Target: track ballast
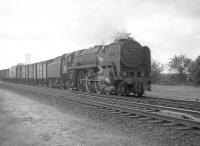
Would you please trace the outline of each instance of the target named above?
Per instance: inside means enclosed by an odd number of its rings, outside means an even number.
[[[174,126],[179,129],[200,129],[200,112],[199,110],[200,104],[195,102],[189,101],[180,100],[179,102],[173,102],[173,100],[163,99],[162,98],[146,97],[141,98],[117,96],[113,95],[102,95],[91,93],[83,93],[79,91],[74,91],[59,89],[44,87],[31,86],[8,83],[1,83],[1,87],[10,88],[15,87],[20,88],[23,90],[29,90],[46,94],[60,98],[62,98],[90,106],[97,108],[104,109],[109,111],[113,113],[125,116],[129,118],[137,118],[141,120],[146,120],[149,122],[158,123],[169,126]]]

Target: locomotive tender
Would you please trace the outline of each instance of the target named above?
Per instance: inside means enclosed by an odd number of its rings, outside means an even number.
[[[108,45],[104,46],[95,46],[91,48],[87,49],[79,50],[71,53],[65,54],[49,60],[31,64],[23,65],[24,64],[19,64],[8,69],[0,70],[0,76],[1,80],[9,81],[12,82],[29,84],[36,85],[40,85],[52,87],[56,87],[68,89],[75,89],[86,92],[105,93],[107,94],[116,93],[119,95],[126,95],[132,93],[136,94],[140,96],[144,94],[146,88],[148,83],[151,69],[151,64],[150,49],[146,46],[142,46],[137,42],[131,38],[127,38],[125,39],[120,39]]]

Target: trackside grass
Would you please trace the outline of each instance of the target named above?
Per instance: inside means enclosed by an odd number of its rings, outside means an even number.
[[[181,85],[175,86],[169,85],[171,86],[167,85],[168,86],[164,85],[152,85],[152,91],[145,92],[147,96],[151,96],[163,98],[178,99],[186,100],[199,101],[200,103],[200,88],[197,88],[193,86],[187,86]]]

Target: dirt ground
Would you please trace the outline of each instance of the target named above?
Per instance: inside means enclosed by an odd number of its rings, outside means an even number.
[[[71,114],[63,113],[55,108],[51,106],[41,103],[36,100],[31,99],[26,97],[0,88],[0,146],[144,146],[141,141],[139,137],[127,137],[120,131],[108,126],[103,126],[89,119],[85,118],[81,118]]]
[[[152,85],[152,91],[148,92],[146,92],[147,95],[156,97],[165,98],[176,99],[189,100],[196,101],[200,101],[200,88],[198,88],[191,86],[167,86],[161,85],[163,86],[159,85]]]

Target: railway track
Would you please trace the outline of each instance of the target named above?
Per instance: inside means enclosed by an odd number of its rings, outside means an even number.
[[[46,94],[57,97],[61,97],[67,100],[69,100],[84,104],[98,108],[107,110],[115,114],[119,114],[125,116],[129,118],[137,118],[141,120],[147,120],[150,122],[158,122],[163,124],[164,125],[171,126],[175,125],[177,127],[181,129],[200,129],[200,114],[199,109],[196,110],[186,109],[187,105],[184,101],[181,101],[181,103],[179,106],[179,102],[175,102],[177,107],[169,106],[165,106],[166,104],[169,105],[169,104],[173,105],[175,104],[171,104],[171,100],[161,100],[162,104],[163,105],[156,104],[152,104],[152,102],[153,98],[144,102],[144,100],[148,97],[142,98],[142,101],[138,98],[130,98],[127,101],[127,97],[124,98],[112,95],[112,96],[102,95],[86,93],[84,93],[77,91],[71,91],[67,90],[55,89],[44,87],[29,86],[23,85],[19,85],[19,88],[21,88],[24,90],[32,90],[32,91]],[[154,103],[159,102],[159,98],[157,99],[156,99]],[[192,106],[192,102],[189,102],[189,107]],[[195,103],[194,104],[195,106],[199,107],[199,105]],[[10,87],[13,84],[9,84]],[[182,107],[185,106],[185,108],[179,108]]]
[[[98,96],[103,97],[101,96],[109,98],[119,99],[127,101],[136,102],[140,103],[156,105],[160,106],[164,106],[178,108],[191,110],[200,111],[200,102],[189,101],[183,100],[170,99],[155,97],[149,97],[145,96],[137,98],[139,97],[135,96],[131,96],[127,97],[125,96],[121,97],[114,95],[104,95],[102,94],[98,95],[94,93],[79,92],[82,94],[89,94]],[[80,91],[75,91],[78,92]]]

